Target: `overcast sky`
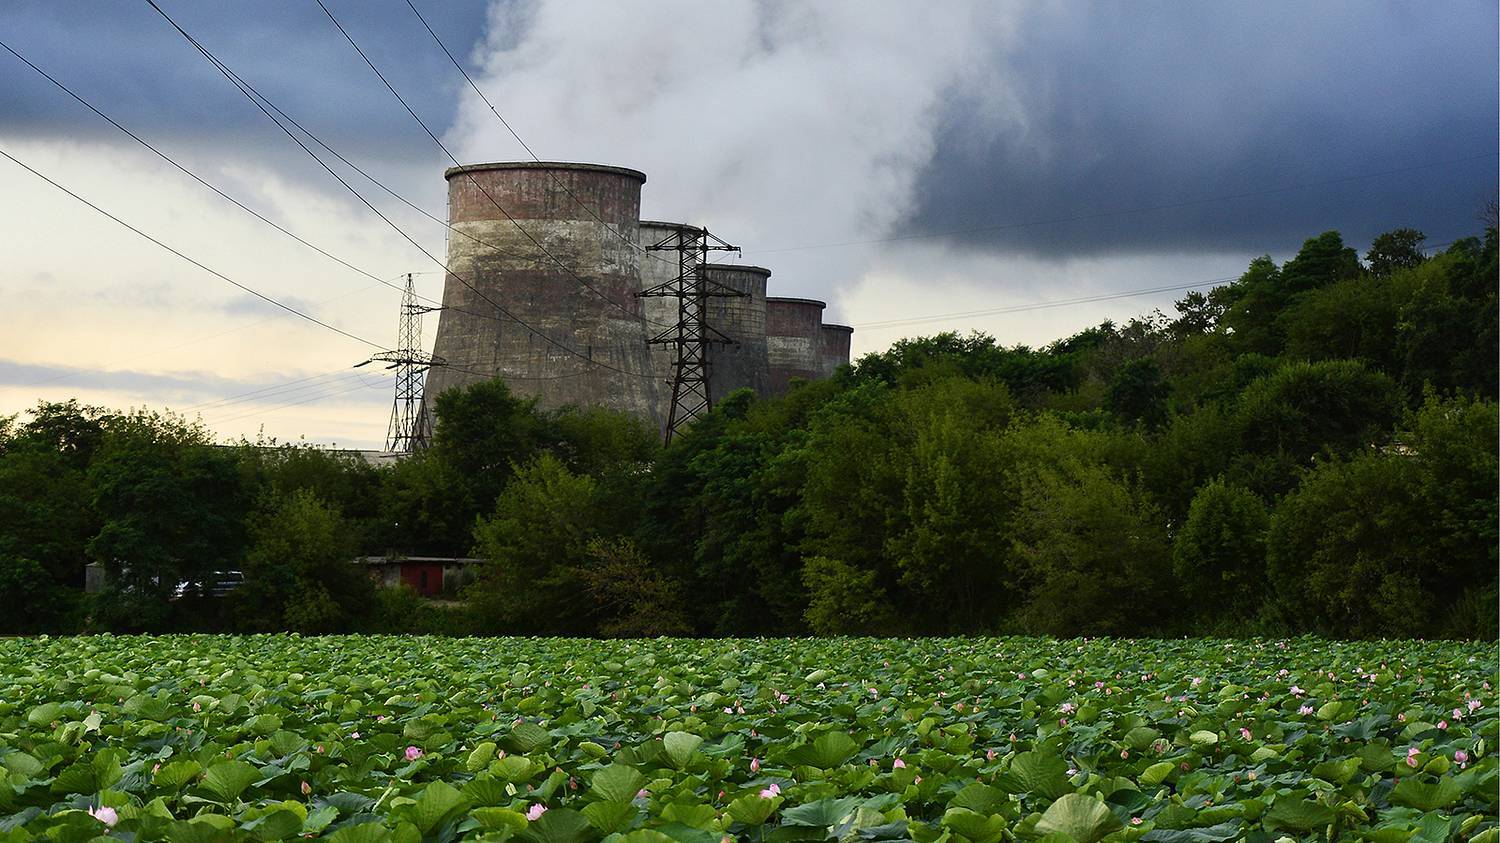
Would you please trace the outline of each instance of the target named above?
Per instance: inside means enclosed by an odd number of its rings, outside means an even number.
[[[1233,278],[1257,254],[1288,258],[1305,238],[1336,228],[1361,251],[1379,231],[1416,226],[1435,243],[1477,233],[1476,214],[1497,185],[1497,11],[1494,3],[1246,3],[750,2],[414,1],[432,26],[539,157],[615,164],[644,170],[643,216],[705,224],[746,249],[742,260],[772,268],[771,293],[828,299],[828,320],[855,324],[854,353],[877,350],[905,335],[980,328],[1008,343],[1042,345],[1093,324],[1170,306],[1180,292],[1103,299],[1117,293]],[[7,53],[0,50],[0,149],[219,273],[382,346],[394,344],[399,292],[379,283],[412,271],[424,295],[440,296],[443,229],[336,163],[334,168],[422,247],[406,242],[292,142],[144,1],[14,0],[0,7],[0,40],[205,180],[359,271],[300,245],[171,168]],[[350,369],[374,349],[286,314],[131,233],[0,157],[0,292],[6,297],[0,356],[0,414],[21,411],[41,399],[186,410],[222,433],[378,447],[389,415],[391,378],[379,368]],[[239,76],[331,147],[429,214],[444,217],[444,154],[393,99],[312,0],[157,3]],[[403,0],[324,0],[379,67],[460,160],[493,161],[528,157],[453,68]],[[1090,302],[1019,311],[1014,307],[1079,299]]]

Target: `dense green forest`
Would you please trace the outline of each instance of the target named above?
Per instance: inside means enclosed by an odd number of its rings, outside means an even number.
[[[378,470],[355,456],[296,446],[216,445],[210,431],[173,416],[54,403],[0,422],[0,592],[10,598],[0,629],[9,632],[200,629],[625,635],[706,635],[1040,633],[1063,635],[1291,634],[1494,637],[1497,626],[1497,240],[1494,227],[1427,257],[1419,232],[1400,229],[1377,238],[1363,260],[1332,231],[1311,239],[1284,265],[1259,257],[1237,282],[1183,298],[1173,312],[1100,325],[1041,349],[1006,346],[983,334],[910,338],[774,401],[736,392],[665,450],[640,422],[595,408],[542,412],[495,381],[438,397],[436,441],[423,453]],[[349,561],[359,554],[479,555],[484,573],[450,605],[375,586]],[[226,597],[170,599],[176,582],[243,570],[246,583]],[[110,574],[103,593],[82,594],[85,562],[100,562]]]

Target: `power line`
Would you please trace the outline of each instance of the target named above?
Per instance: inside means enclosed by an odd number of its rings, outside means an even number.
[[[368,56],[322,0],[314,0],[364,62],[413,119],[453,164],[490,202],[523,237],[574,280],[606,302],[632,317],[645,318],[639,310],[632,310],[616,301],[586,281],[564,262],[550,251],[510,214],[469,170],[459,160],[427,125]]]
[[[161,16],[264,114],[301,148],[372,212],[415,248],[478,296],[514,322],[546,343],[587,362],[592,367],[602,368],[632,377],[655,378],[655,374],[633,372],[595,360],[535,328],[489,297],[425,248],[370,202],[314,152],[268,109],[274,107],[268,100],[229,68],[184,29],[153,0],[145,1]]]
[[[189,256],[98,206],[28,165],[0,148],[0,155],[26,170],[45,182],[112,221],[219,279],[274,306],[305,320],[346,337],[376,348],[381,348],[381,345],[328,323],[236,281]]]
[[[0,39],[0,48],[4,49],[96,115],[109,123],[167,163],[224,199],[285,235],[354,272],[381,283],[389,283],[373,274],[355,266],[292,232],[202,178],[108,115]]]
[[[345,267],[390,288],[404,292],[404,288],[353,265],[292,232],[261,214],[172,158],[108,115],[1,40],[0,46],[101,118],[195,181],[277,231]],[[501,318],[491,314],[454,307],[456,311],[485,318],[497,319]],[[424,297],[420,297],[430,303],[441,306],[441,301]]]
[[[850,326],[862,330],[876,330],[955,318],[988,316],[1037,310],[1169,292],[1188,290],[1209,284],[1214,285],[1235,280],[1235,277],[1225,277],[1198,282],[1068,299],[1047,301],[964,312],[959,312],[867,323],[858,323]]]
[[[205,422],[211,426],[223,425],[249,418],[328,399],[363,389],[386,389],[385,385],[379,384],[373,386],[360,382],[351,386],[329,392],[324,392],[311,397],[285,403],[272,408],[260,409],[226,418],[211,419]]]
[[[1189,290],[1206,286],[1216,286],[1237,280],[1238,276],[1228,276],[1186,284],[1165,286],[1067,299],[1038,302],[987,309],[855,324],[851,326],[863,330],[876,330],[937,321],[953,318],[979,317],[1023,312],[1170,292]],[[1434,243],[1425,243],[1418,248],[1425,252],[1451,245],[1463,238],[1458,238]]]
[[[871,239],[809,244],[774,248],[748,250],[755,254],[766,254],[829,248],[869,245],[979,233],[1106,218],[1162,210],[1166,210],[1224,201],[1269,195],[1338,184],[1500,157],[1500,153],[1488,153],[1460,158],[1337,178],[1244,192],[1192,199],[1175,202],[1092,213],[949,230]]]

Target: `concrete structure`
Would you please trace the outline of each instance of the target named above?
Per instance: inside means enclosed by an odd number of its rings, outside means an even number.
[[[839,367],[850,363],[850,350],[853,328],[849,326],[824,323],[821,327],[822,357],[822,377],[831,377]]]
[[[433,353],[449,363],[431,372],[426,387],[428,397],[498,375],[518,394],[539,397],[539,406],[550,410],[567,404],[598,405],[624,411],[660,425],[660,385],[653,375],[640,290],[641,256],[638,240],[640,191],[646,175],[632,169],[588,164],[520,162],[470,165],[448,169],[450,232],[443,303]]]
[[[676,326],[679,317],[676,297],[638,297],[639,292],[675,280],[680,269],[676,250],[650,251],[649,246],[702,229],[684,223],[638,220],[644,174],[630,169],[592,164],[515,162],[467,165],[447,170],[450,227],[445,286],[433,354],[448,361],[428,374],[425,398],[497,376],[519,395],[536,397],[543,410],[569,405],[602,406],[630,413],[664,430],[669,416],[677,348],[671,344],[649,345],[647,340]],[[709,270],[709,280],[748,294],[743,297],[709,297],[705,309],[706,322],[735,341],[734,346],[711,345],[708,352],[709,395],[716,402],[738,388],[749,387],[762,397],[784,394],[793,378],[824,378],[848,359],[850,328],[822,325],[823,301],[766,297],[769,269],[718,263]],[[391,461],[387,454],[363,454],[374,465]],[[423,400],[429,425],[435,401]]]
[[[824,302],[805,298],[767,297],[766,337],[772,396],[786,394],[793,379],[817,380],[824,371],[821,315],[826,306]]]
[[[709,280],[746,295],[742,297],[709,297],[706,307],[708,324],[734,341],[733,345],[713,344],[709,350],[709,393],[712,401],[718,402],[736,389],[749,386],[758,397],[768,397],[771,385],[766,328],[767,305],[766,290],[771,271],[758,266],[712,265],[706,274]]]

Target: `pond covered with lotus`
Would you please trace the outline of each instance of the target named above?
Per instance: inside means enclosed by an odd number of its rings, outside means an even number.
[[[0,840],[273,840],[322,835],[340,841],[519,840],[529,843],[718,843],[729,840],[878,842],[1349,840],[1497,841],[1495,646],[1491,643],[1418,642],[1053,640],[1033,638],[613,641],[388,637],[134,637],[0,640]]]

